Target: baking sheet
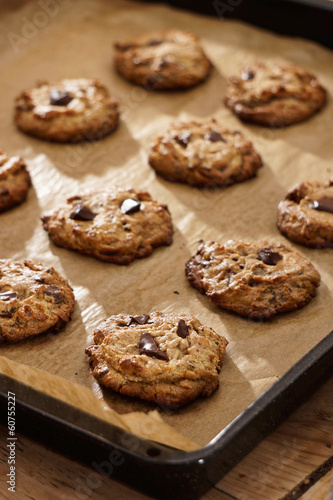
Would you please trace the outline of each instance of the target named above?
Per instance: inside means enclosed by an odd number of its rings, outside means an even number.
[[[20,154],[27,160],[34,187],[24,205],[1,215],[1,258],[34,258],[54,267],[66,277],[73,286],[77,302],[72,321],[57,335],[48,334],[16,345],[0,345],[0,354],[11,360],[37,368],[92,389],[95,394],[120,414],[155,409],[156,405],[128,398],[100,388],[91,375],[83,348],[91,343],[94,328],[109,315],[118,313],[141,314],[156,310],[193,314],[229,340],[220,388],[209,400],[199,399],[181,410],[158,408],[166,422],[189,439],[203,446],[328,333],[333,327],[332,292],[332,250],[313,250],[290,243],[276,230],[276,206],[286,191],[297,182],[314,179],[324,180],[332,175],[333,144],[331,138],[332,106],[330,101],[323,111],[307,122],[281,130],[272,130],[240,123],[223,104],[227,78],[258,59],[266,61],[291,61],[313,71],[331,94],[333,89],[333,56],[330,51],[310,42],[279,37],[237,22],[206,18],[163,6],[119,1],[58,1],[58,8],[41,27],[40,5],[33,2],[1,16],[1,47],[2,87],[0,102],[1,147],[9,154]],[[284,242],[309,258],[321,274],[322,282],[315,299],[302,310],[283,315],[269,322],[254,322],[220,310],[190,286],[184,275],[184,264],[195,251],[201,238],[223,242],[230,238],[261,239]],[[148,190],[156,200],[168,204],[173,218],[175,231],[173,245],[155,251],[152,256],[124,267],[108,264],[55,247],[42,229],[40,216],[58,206],[67,197],[88,188],[100,187],[115,184]],[[243,131],[253,142],[265,162],[256,179],[224,189],[197,189],[161,180],[147,164],[147,151],[152,138],[176,119],[208,118],[214,116],[229,128]],[[26,136],[18,131],[12,121],[14,99],[19,92],[34,85],[37,80],[98,76],[119,100],[122,117],[119,131],[99,142],[77,145],[52,144]],[[185,92],[149,93],[124,81],[114,71],[112,65],[112,44],[148,30],[173,27],[192,30],[201,37],[205,49],[215,66],[211,76],[203,85]],[[23,19],[30,21],[36,29],[29,32]]]

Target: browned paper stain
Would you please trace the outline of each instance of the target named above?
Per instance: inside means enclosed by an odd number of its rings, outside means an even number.
[[[21,154],[28,162],[34,186],[25,204],[1,216],[1,258],[34,258],[54,267],[66,277],[74,288],[77,303],[71,323],[58,335],[46,335],[15,345],[0,346],[0,354],[11,360],[37,368],[90,388],[119,414],[151,410],[157,406],[100,389],[90,373],[84,350],[91,341],[94,328],[109,315],[118,313],[141,314],[156,310],[193,314],[229,340],[225,364],[220,375],[221,387],[211,398],[198,400],[180,410],[160,409],[163,419],[188,438],[202,445],[210,441],[234,418],[332,329],[332,250],[313,250],[290,243],[276,229],[276,207],[288,189],[298,182],[315,179],[324,180],[332,175],[333,143],[331,129],[333,118],[332,104],[307,122],[279,131],[241,124],[223,104],[227,78],[255,60],[290,61],[312,70],[332,95],[333,85],[333,56],[330,51],[310,42],[279,37],[237,22],[206,18],[163,6],[117,1],[68,0],[36,33],[18,46],[8,37],[11,32],[22,36],[22,17],[32,20],[40,8],[35,2],[2,16],[1,27],[3,34],[1,47],[2,89],[0,97],[1,147],[10,154]],[[184,275],[184,265],[197,248],[199,239],[223,242],[230,238],[263,239],[282,242],[299,251],[311,260],[322,276],[322,282],[315,299],[304,309],[283,315],[269,322],[253,322],[220,310],[189,286]],[[124,267],[104,263],[55,247],[41,227],[40,216],[57,207],[65,198],[87,188],[100,187],[112,184],[128,185],[149,191],[158,202],[167,203],[173,217],[175,232],[173,246],[156,250],[152,256]],[[156,133],[164,131],[173,119],[208,118],[212,115],[229,128],[243,131],[251,140],[265,162],[256,179],[224,189],[197,189],[164,181],[157,177],[147,164],[147,149]],[[77,145],[59,145],[36,140],[19,132],[12,123],[13,103],[16,95],[43,79],[56,80],[63,78],[99,77],[120,101],[122,117],[120,129],[100,142]],[[112,66],[112,44],[134,34],[154,29],[175,27],[190,30],[198,34],[215,67],[209,80],[201,86],[185,92],[149,93],[128,83],[115,73]]]

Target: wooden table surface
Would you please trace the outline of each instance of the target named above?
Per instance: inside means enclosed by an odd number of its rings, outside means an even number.
[[[211,490],[202,497],[203,500],[292,500],[299,498],[303,500],[333,500],[333,378],[327,382],[301,407],[296,411],[266,439],[261,443]],[[5,445],[8,429],[1,425],[0,430],[0,499],[37,500],[93,500],[102,499],[123,500],[127,499],[142,500],[149,498],[110,478],[104,477],[92,469],[51,450],[17,432],[16,457],[16,493],[7,490],[8,458],[8,450]]]

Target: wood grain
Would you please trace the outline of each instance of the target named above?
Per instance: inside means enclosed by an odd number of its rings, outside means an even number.
[[[317,498],[322,499],[333,500],[333,470],[330,470],[327,474],[320,479],[313,487],[300,497],[300,500],[312,500]]]
[[[256,500],[260,498],[267,500],[279,500],[285,496],[333,454],[333,379],[329,380],[309,401],[298,410],[283,424],[257,447],[227,475],[216,486],[238,500]],[[304,490],[308,485],[304,484]]]

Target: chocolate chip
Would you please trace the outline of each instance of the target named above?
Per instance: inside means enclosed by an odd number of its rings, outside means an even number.
[[[149,319],[149,315],[143,314],[145,315],[131,316],[130,315],[130,320],[128,324],[128,326],[132,324],[138,324],[143,325],[147,323]]]
[[[120,206],[120,210],[125,214],[131,214],[136,212],[140,210],[141,205],[139,201],[132,199],[125,199]]]
[[[71,102],[73,98],[70,94],[69,92],[62,90],[55,89],[51,89],[50,92],[50,103],[51,105],[62,106],[66,106]]]
[[[178,324],[177,331],[177,335],[182,338],[186,338],[189,332],[189,328],[188,326],[183,319],[180,319]]]
[[[63,295],[61,291],[57,286],[53,285],[49,285],[43,292],[43,294],[47,295],[53,298],[55,303],[59,303],[63,302]]]
[[[87,221],[93,220],[96,216],[97,214],[93,213],[90,209],[79,203],[75,207],[73,211],[70,215],[70,218],[74,220]]]
[[[17,297],[17,293],[15,292],[3,292],[5,293],[0,293],[0,300],[4,301],[8,301]]]
[[[216,142],[221,141],[226,142],[226,141],[221,135],[221,134],[214,130],[211,130],[205,137],[205,139],[210,141],[211,142]]]
[[[1,187],[0,190],[0,196],[7,196],[9,194],[9,190],[5,187]]]
[[[174,291],[173,292],[173,293],[178,295],[181,293],[176,290]]]
[[[267,265],[276,265],[281,259],[282,261],[282,257],[279,253],[266,250],[259,250],[258,255],[258,259],[265,263]]]
[[[159,359],[168,361],[169,359],[165,352],[162,351],[158,346],[155,340],[148,332],[144,332],[141,336],[139,344],[139,350],[140,354],[145,354],[151,357],[154,357]]]
[[[327,198],[325,197],[318,200],[315,200],[309,207],[319,211],[323,211],[331,213],[333,213],[333,198]]]
[[[241,76],[241,77],[243,81],[247,81],[253,79],[255,77],[255,73],[249,68],[246,68],[242,71]]]
[[[185,131],[181,133],[181,134],[173,136],[172,137],[179,145],[185,148],[186,148],[189,142],[190,142],[191,136],[193,134],[189,133],[191,132]]]

